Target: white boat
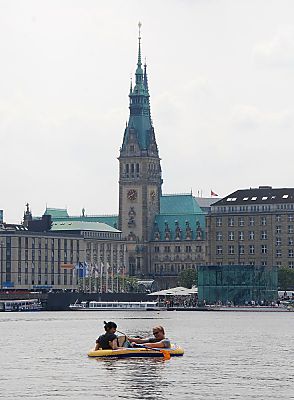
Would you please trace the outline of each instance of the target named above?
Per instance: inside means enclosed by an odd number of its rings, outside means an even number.
[[[166,307],[158,304],[158,302],[149,301],[145,302],[122,302],[116,301],[112,302],[94,301],[83,301],[79,303],[78,300],[73,304],[70,304],[69,309],[75,311],[127,311],[125,310],[132,311],[153,311],[166,310]]]
[[[22,300],[0,300],[0,311],[11,312],[22,312],[35,311],[39,311],[43,309],[41,302],[37,299],[26,299]]]

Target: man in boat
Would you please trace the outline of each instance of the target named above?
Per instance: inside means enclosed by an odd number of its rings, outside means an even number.
[[[115,323],[111,321],[108,322],[104,321],[104,328],[106,333],[102,335],[100,335],[96,341],[95,350],[94,348],[95,351],[101,349],[105,350],[106,349],[114,350],[118,348],[118,344],[117,335],[115,335],[115,334],[117,327],[116,323]]]
[[[154,348],[170,348],[171,344],[169,339],[165,337],[165,332],[163,327],[161,326],[155,326],[153,329],[153,337],[145,338],[132,338],[128,337],[128,341],[132,344],[132,343],[137,344],[142,344],[147,347]]]

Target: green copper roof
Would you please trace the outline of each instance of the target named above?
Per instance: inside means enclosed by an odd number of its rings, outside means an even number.
[[[153,232],[153,240],[155,237],[155,233],[158,232],[160,233],[160,240],[165,240],[165,231],[167,227],[170,231],[170,240],[176,240],[176,228],[179,227],[181,231],[181,240],[185,240],[185,234],[187,225],[191,228],[192,232],[191,236],[192,240],[195,240],[197,236],[197,229],[201,229],[203,234],[202,239],[206,238],[205,237],[205,216],[202,212],[202,214],[186,214],[182,215],[176,214],[156,215],[154,227]]]
[[[170,231],[170,240],[176,240],[176,230],[180,228],[181,234],[181,240],[185,240],[187,228],[191,230],[191,237],[194,241],[197,237],[197,233],[201,230],[201,238],[204,239],[205,235],[205,214],[201,209],[192,194],[175,194],[171,195],[163,195],[160,199],[160,214],[156,215],[153,231],[153,240],[157,231],[159,234],[159,240],[165,240],[165,233],[167,229]]]
[[[136,137],[140,150],[148,150],[153,148],[153,152],[157,151],[157,147],[151,118],[149,96],[147,72],[147,67],[145,63],[143,72],[141,60],[141,38],[139,32],[139,42],[138,59],[136,73],[136,81],[133,89],[131,84],[129,96],[130,102],[129,106],[130,112],[128,124],[125,130],[122,148],[121,150],[124,151],[129,143],[130,137],[132,135]]]
[[[110,226],[111,227],[116,229],[118,226],[118,215],[87,215],[73,216],[69,216],[69,215],[66,209],[47,208],[44,214],[47,215],[51,214],[52,218],[52,221],[65,221],[88,222],[100,222]]]
[[[192,194],[174,194],[170,195],[165,195],[161,196],[160,201],[160,214],[191,214],[196,213],[203,214],[203,212],[199,206],[195,198]]]
[[[44,215],[51,215],[53,221],[56,218],[66,218],[68,217],[68,213],[66,209],[50,208],[46,208]]]
[[[60,220],[58,221],[54,221],[52,225],[51,231],[88,231],[109,232],[120,233],[120,231],[104,223],[98,222],[75,221],[70,220],[66,220],[64,221]]]

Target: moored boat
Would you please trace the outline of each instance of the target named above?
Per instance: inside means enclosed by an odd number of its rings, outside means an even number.
[[[158,302],[151,301],[145,302],[144,301],[140,302],[122,302],[116,301],[112,302],[92,301],[83,301],[79,303],[78,300],[74,304],[70,304],[69,309],[75,311],[153,311],[166,310],[166,307],[158,304]]]
[[[167,349],[155,348],[151,349],[151,348],[140,347],[132,348],[121,348],[114,350],[90,350],[88,353],[88,357],[94,357],[111,358],[109,357],[118,358],[144,357],[165,357],[164,353],[168,352],[171,357],[182,356],[184,355],[184,350],[182,347],[172,344],[171,348]]]
[[[0,303],[0,311],[11,312],[20,312],[39,311],[43,309],[41,302],[37,299],[24,299],[22,300],[1,300]]]

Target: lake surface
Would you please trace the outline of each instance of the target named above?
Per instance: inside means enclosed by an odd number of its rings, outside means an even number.
[[[219,399],[223,400],[232,399],[280,399],[294,399],[294,313],[188,312],[98,312],[47,312],[25,313],[0,313],[0,342],[1,348],[0,369],[1,373],[0,386],[0,399],[69,399],[74,400],[111,399]],[[151,335],[153,326],[161,324],[165,327],[169,338],[184,347],[186,352],[184,356],[166,360],[154,358],[124,359],[89,359],[86,354],[93,345],[97,336],[103,332],[103,320],[112,320],[118,324],[118,329],[131,335]]]

